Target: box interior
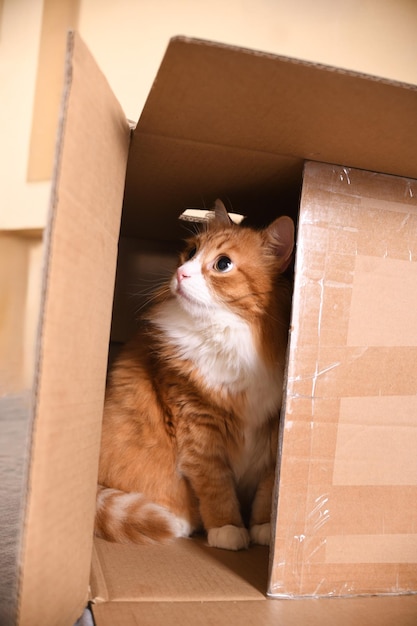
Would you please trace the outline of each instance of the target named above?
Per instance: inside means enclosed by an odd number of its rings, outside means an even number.
[[[122,225],[122,233],[154,240],[171,240],[179,235],[177,216],[182,207],[209,205],[220,195],[258,224],[280,212],[297,212],[304,160],[312,160],[417,178],[417,168],[414,157],[417,126],[416,100],[417,88],[337,69],[213,43],[176,37],[170,43],[132,139],[127,173]]]

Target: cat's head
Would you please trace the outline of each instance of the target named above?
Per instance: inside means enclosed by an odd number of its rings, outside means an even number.
[[[263,230],[259,231],[234,224],[230,219],[222,201],[216,200],[214,218],[209,222],[206,230],[190,239],[180,257],[179,266],[170,283],[171,291],[181,305],[194,316],[202,316],[213,315],[220,310],[236,313],[245,318],[260,312],[265,308],[274,294],[278,276],[286,270],[291,261],[294,245],[294,224],[290,217],[280,217]]]

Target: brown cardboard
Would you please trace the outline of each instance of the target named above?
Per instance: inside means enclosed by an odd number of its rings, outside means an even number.
[[[327,165],[308,163],[305,170],[300,212],[293,312],[282,436],[281,460],[277,496],[276,536],[269,592],[274,595],[351,595],[365,593],[403,593],[417,590],[417,509],[411,504],[417,499],[417,428],[416,411],[417,377],[416,373],[417,345],[415,330],[417,236],[417,181]]]
[[[386,598],[351,599],[334,601],[300,600],[296,602],[266,598],[265,591],[268,574],[268,548],[258,546],[240,553],[208,548],[202,539],[188,540],[182,539],[169,546],[122,546],[95,539],[92,563],[91,596],[95,599],[92,608],[98,626],[141,624],[265,624],[283,623],[296,626],[305,622],[314,626],[332,626],[336,622],[350,626],[354,620],[367,625],[414,624],[417,614],[417,596]]]
[[[355,624],[366,626],[415,626],[417,611],[417,597],[400,597],[356,598],[331,600],[299,600],[292,602],[281,600],[259,600],[204,602],[189,601],[185,602],[135,602],[113,603],[98,605],[93,608],[94,617],[98,626],[114,626],[118,624],[125,626],[164,626],[168,624],[181,626],[185,625],[208,626],[218,625],[263,626],[283,625],[288,626],[351,626]]]
[[[241,212],[261,221],[291,207],[297,212],[304,160],[308,159],[417,178],[416,151],[417,123],[417,87],[395,83],[338,69],[203,41],[177,38],[171,41],[133,137],[129,158],[122,231],[159,240],[182,236],[176,220],[179,210],[191,206],[210,205],[218,195],[228,199]],[[161,219],[154,221],[155,212]]]
[[[129,127],[103,76],[78,36],[71,35],[51,211],[45,246],[45,272],[38,341],[37,369],[31,392],[29,423],[32,435],[22,547],[17,568],[20,576],[16,596],[19,624],[71,625],[86,602],[91,558],[91,594],[97,623],[176,623],[230,623],[235,619],[274,622],[281,617],[294,624],[317,611],[317,621],[334,623],[333,617],[378,615],[380,621],[397,610],[406,625],[417,612],[414,598],[393,598],[391,603],[369,601],[359,604],[285,603],[266,599],[266,550],[258,547],[239,554],[213,552],[194,540],[145,551],[96,542],[92,558],[92,536],[99,438],[120,217],[129,137]],[[332,184],[350,190],[362,176],[346,168],[353,166],[417,177],[415,158],[417,97],[415,88],[291,60],[205,42],[176,39],[171,44],[131,144],[122,225],[124,239],[174,241],[182,234],[176,220],[182,209],[211,202],[216,195],[226,195],[233,206],[256,223],[297,207],[281,199],[298,200],[305,157],[342,163]],[[320,272],[325,259],[323,243],[330,238],[337,252],[349,251],[355,225],[339,224],[338,236],[333,240],[332,204],[323,204],[329,215],[312,250],[308,247],[308,220],[300,231],[295,307],[298,335],[307,341],[292,340],[275,544],[271,566],[270,592],[288,595],[415,592],[415,563],[394,540],[389,567],[373,562],[346,562],[349,545],[342,537],[374,537],[361,511],[371,510],[370,522],[382,525],[377,505],[387,498],[396,514],[386,516],[386,536],[403,535],[414,541],[415,518],[408,502],[415,500],[415,484],[407,484],[396,464],[396,484],[363,486],[361,474],[344,451],[344,428],[351,425],[352,403],[339,410],[339,397],[376,396],[385,362],[396,372],[394,396],[411,396],[414,392],[414,345],[370,346],[366,353],[356,344],[364,333],[358,321],[362,298],[369,296],[358,274],[353,305],[354,325],[320,299]],[[393,203],[415,201],[414,184],[392,178],[379,192],[379,177],[371,192],[360,182],[358,194],[339,193],[340,206],[360,207],[364,215],[375,209],[374,200],[391,216]],[[324,168],[310,165],[302,198],[329,198]],[[384,221],[366,225],[366,257],[382,257],[380,234]],[[337,288],[351,271],[340,253],[331,275],[339,307],[344,307],[344,291]],[[306,520],[314,526],[318,550],[308,552],[304,535]],[[322,348],[317,361],[317,347],[309,333],[319,311]],[[331,560],[323,561],[320,529],[333,539]],[[311,429],[312,394],[315,410],[326,417],[317,428]],[[333,486],[329,478],[336,448],[338,462]],[[332,487],[332,506],[328,515],[325,488]],[[410,316],[399,307],[402,323],[410,330]],[[311,318],[299,314],[311,297]],[[290,402],[297,402],[300,420],[293,419]],[[348,348],[339,340],[340,332],[350,335]],[[143,595],[138,579],[152,582]],[[348,534],[339,532],[344,519],[350,524]],[[347,367],[333,366],[347,355]],[[308,564],[310,578],[299,581]],[[204,616],[200,611],[203,601],[210,605]],[[308,177],[315,167],[321,178]],[[416,467],[407,455],[407,469]],[[382,544],[374,544],[374,555],[378,554]],[[403,261],[398,250],[390,256]],[[366,381],[368,387],[357,387],[358,381]],[[385,325],[374,328],[374,338]]]
[[[25,374],[25,326],[25,304],[27,300],[29,278],[28,273],[28,263],[34,243],[34,240],[18,233],[4,233],[0,234],[0,284],[1,304],[0,341],[0,395],[19,391],[24,384]]]
[[[142,602],[202,601],[224,601],[257,600],[264,599],[268,573],[268,548],[257,546],[250,550],[240,553],[209,548],[202,538],[182,539],[167,546],[134,546],[113,544],[99,539],[95,539],[92,564],[91,595],[96,603],[109,602],[125,602],[136,598]]]
[[[29,625],[71,623],[80,613],[87,600],[92,543],[92,528],[101,416],[103,401],[118,235],[129,135],[129,127],[106,81],[77,37],[71,37],[64,108],[59,141],[50,223],[46,239],[46,261],[36,374],[33,392],[33,425],[30,470],[21,554],[21,573],[19,597],[19,623]]]
[[[50,180],[53,172],[55,145],[55,139],[60,108],[63,77],[63,70],[66,52],[67,36],[68,30],[77,28],[80,9],[80,0],[61,0],[57,3],[53,0],[44,0],[42,8],[42,24],[40,38],[31,132],[27,176],[28,181]]]

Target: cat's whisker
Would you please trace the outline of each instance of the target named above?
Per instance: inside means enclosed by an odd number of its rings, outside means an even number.
[[[151,290],[153,291],[145,295],[147,296],[145,300],[139,305],[135,311],[136,315],[143,310],[147,308],[154,302],[160,301],[167,297],[171,296],[171,291],[169,287],[165,287],[167,288],[162,288],[158,290]]]
[[[163,284],[159,286],[152,285],[145,289],[132,291],[128,294],[127,294],[130,299],[132,299],[140,297],[152,297],[157,293],[163,290]]]
[[[162,288],[167,287],[171,278],[173,272],[171,271],[163,275],[161,274],[155,278],[141,278],[136,284],[132,283],[130,285],[130,291],[127,295],[130,297],[133,297],[147,295],[151,295]]]

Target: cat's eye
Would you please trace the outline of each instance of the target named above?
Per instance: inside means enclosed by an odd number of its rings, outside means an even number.
[[[214,269],[220,272],[225,273],[230,271],[233,267],[233,263],[231,259],[229,257],[225,256],[221,256],[215,261],[214,265]]]
[[[197,247],[195,246],[194,246],[186,253],[187,259],[187,260],[191,260],[195,255],[197,251]]]

